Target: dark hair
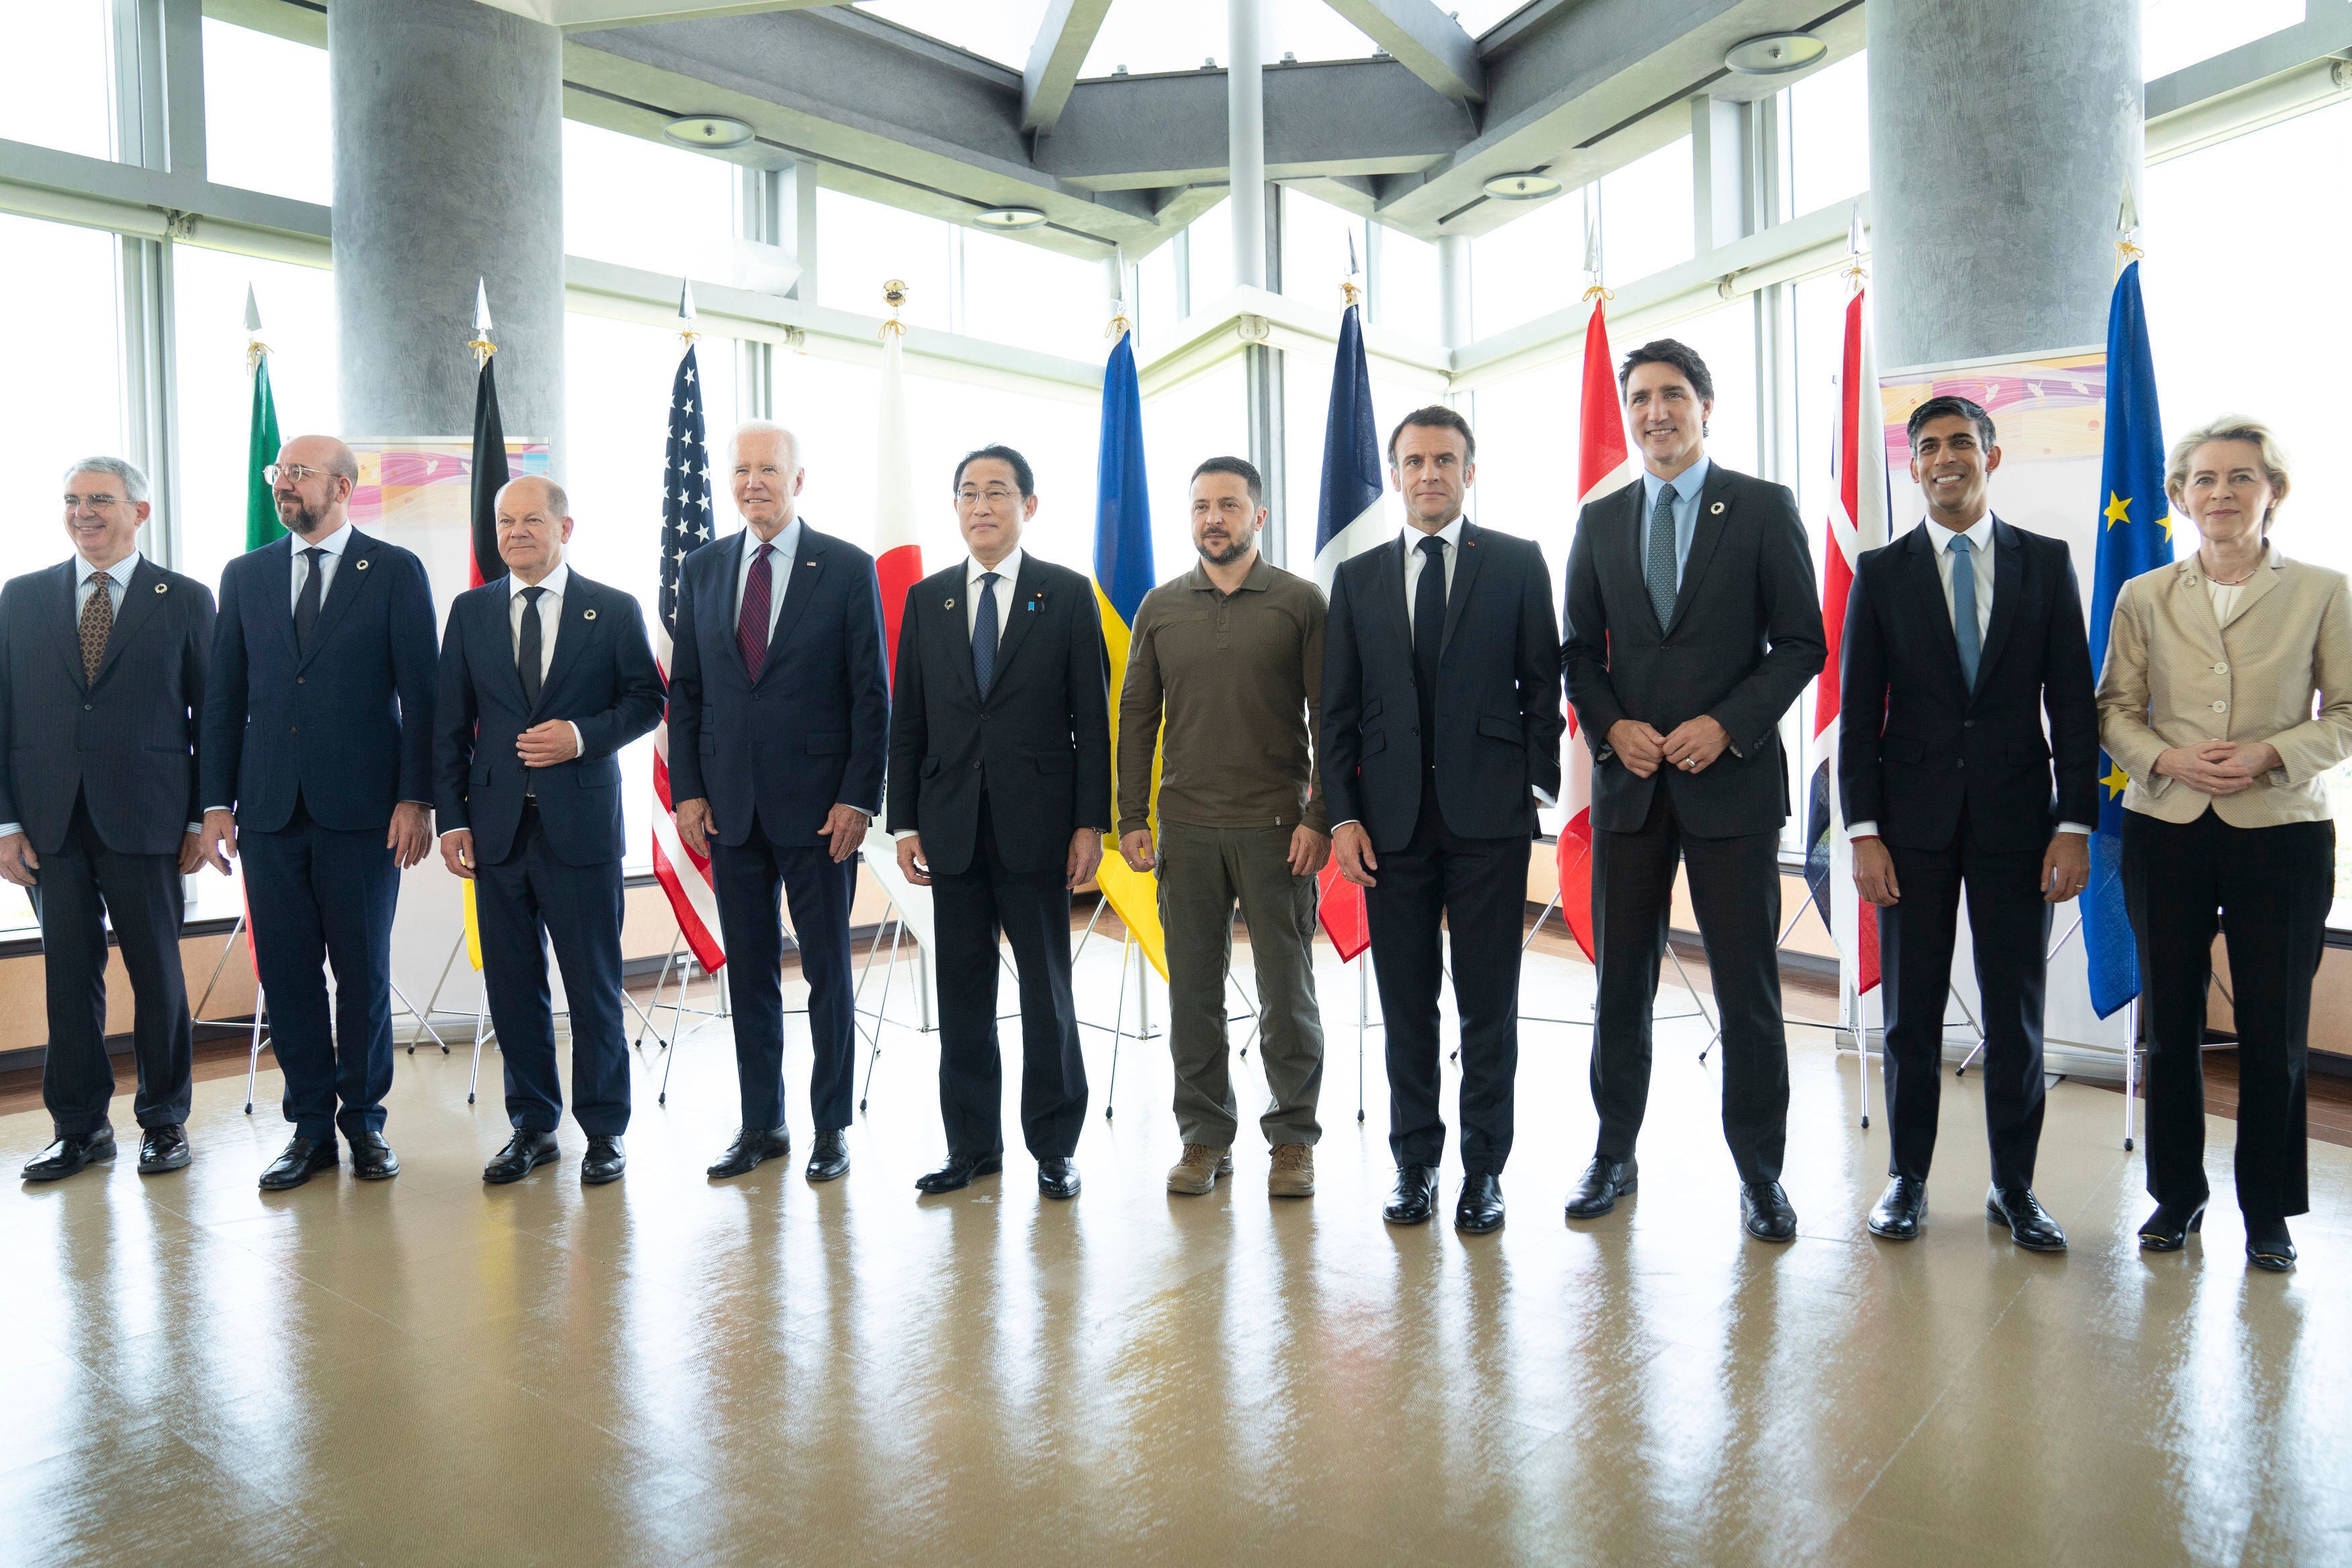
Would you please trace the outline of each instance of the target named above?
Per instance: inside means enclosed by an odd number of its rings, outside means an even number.
[[[1395,466],[1398,440],[1406,427],[1447,428],[1460,434],[1465,443],[1465,465],[1475,462],[1475,442],[1469,422],[1454,409],[1440,404],[1433,404],[1416,410],[1407,414],[1392,431],[1387,444],[1387,452],[1391,466]]]
[[[1996,442],[1995,423],[1982,405],[1964,397],[1947,394],[1929,398],[1911,413],[1906,423],[1906,439],[1916,451],[1919,432],[1932,419],[1955,416],[1967,418],[1974,423],[1981,447],[1990,448]]]
[[[1003,462],[1011,468],[1020,493],[1025,499],[1034,495],[1033,469],[1027,460],[1018,451],[1001,444],[992,444],[968,453],[957,465],[950,494],[959,492],[966,469],[974,461],[991,459]]]
[[[1224,474],[1240,477],[1244,480],[1253,506],[1263,506],[1264,486],[1261,475],[1255,465],[1244,459],[1234,456],[1213,456],[1201,464],[1193,472],[1192,478],[1195,482],[1203,476],[1211,474]]]
[[[1627,353],[1618,375],[1622,396],[1633,371],[1643,364],[1664,364],[1681,372],[1701,401],[1711,402],[1715,397],[1714,382],[1703,359],[1693,350],[1675,339],[1660,339],[1644,343]]]

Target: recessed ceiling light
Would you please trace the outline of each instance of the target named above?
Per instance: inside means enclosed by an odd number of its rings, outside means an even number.
[[[1534,200],[1555,194],[1562,189],[1562,182],[1538,170],[1496,175],[1484,182],[1483,188],[1486,194],[1498,200],[1514,201]]]
[[[1825,57],[1828,46],[1816,36],[1801,30],[1760,35],[1733,45],[1723,57],[1727,68],[1737,73],[1756,76],[1774,76],[1804,69]]]
[[[973,223],[982,226],[1003,230],[1026,229],[1047,223],[1047,214],[1035,208],[1009,206],[982,210],[973,214]]]
[[[699,149],[728,149],[744,145],[753,139],[755,133],[753,126],[740,119],[721,114],[697,114],[678,117],[667,123],[665,133],[673,141]]]

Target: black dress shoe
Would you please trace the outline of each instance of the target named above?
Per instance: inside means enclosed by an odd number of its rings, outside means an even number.
[[[516,1127],[507,1145],[484,1167],[483,1181],[490,1185],[502,1185],[520,1180],[540,1166],[556,1161],[561,1156],[557,1138],[553,1132]]]
[[[1390,1200],[1383,1209],[1383,1219],[1392,1225],[1413,1226],[1427,1222],[1433,1216],[1437,1198],[1438,1181],[1436,1168],[1431,1166],[1406,1165],[1398,1167],[1396,1182]]]
[[[1077,1196],[1081,1188],[1081,1179],[1073,1159],[1063,1157],[1044,1158],[1039,1161],[1037,1179],[1039,1190],[1043,1196],[1058,1200],[1068,1200]]]
[[[2015,1186],[2006,1188],[1996,1186],[1988,1190],[1987,1207],[1989,1218],[2008,1226],[2016,1245],[2028,1249],[2049,1252],[2066,1250],[2067,1243],[2062,1228],[2042,1205],[2030,1187]]]
[[[1874,1235],[1885,1239],[1899,1241],[1916,1240],[1927,1210],[1926,1181],[1899,1176],[1894,1176],[1868,1217],[1867,1228]]]
[[[391,1179],[399,1174],[400,1165],[392,1148],[380,1133],[370,1132],[352,1135],[349,1140],[352,1149],[352,1168],[354,1178],[372,1181]]]
[[[1465,1176],[1454,1213],[1454,1224],[1457,1229],[1466,1234],[1486,1234],[1501,1227],[1505,1218],[1505,1205],[1497,1176],[1486,1173],[1470,1173]]]
[[[581,1169],[581,1181],[583,1186],[604,1185],[619,1179],[625,1170],[626,1157],[620,1135],[592,1135]]]
[[[1618,1197],[1636,1189],[1638,1178],[1638,1164],[1631,1157],[1618,1163],[1598,1155],[1591,1161],[1566,1204],[1566,1216],[1570,1219],[1593,1219],[1612,1211]]]
[[[929,1194],[940,1194],[962,1189],[978,1176],[999,1174],[1002,1169],[1002,1155],[950,1154],[941,1166],[917,1178],[916,1185],[919,1191]]]
[[[1747,1233],[1759,1239],[1775,1242],[1788,1242],[1795,1237],[1798,1219],[1779,1181],[1743,1183],[1741,1197],[1742,1225]]]
[[[181,1124],[163,1124],[143,1130],[138,1166],[141,1176],[159,1175],[179,1170],[189,1165],[193,1155]]]
[[[748,1174],[766,1160],[788,1155],[790,1149],[789,1127],[779,1126],[769,1130],[741,1129],[719,1161],[707,1168],[707,1175],[713,1178],[730,1178]]]
[[[112,1161],[118,1150],[110,1126],[89,1134],[61,1136],[24,1167],[21,1178],[27,1182],[45,1182],[58,1180],[79,1173],[90,1164]]]
[[[260,1175],[259,1185],[264,1191],[280,1191],[297,1187],[320,1172],[333,1169],[339,1162],[338,1147],[332,1137],[317,1141],[299,1135],[293,1137],[279,1156]]]
[[[2290,1272],[2295,1265],[2296,1253],[2284,1218],[2259,1219],[2250,1216],[2246,1219],[2247,1237],[2246,1250],[2249,1262],[2254,1268],[2272,1272]]]
[[[814,1182],[832,1181],[848,1173],[850,1163],[844,1129],[817,1132],[805,1172],[806,1179]]]
[[[2141,1249],[2158,1252],[2179,1251],[2185,1247],[2187,1234],[2200,1230],[2207,1206],[2200,1202],[2191,1210],[2159,1205],[2138,1229],[2137,1236]]]

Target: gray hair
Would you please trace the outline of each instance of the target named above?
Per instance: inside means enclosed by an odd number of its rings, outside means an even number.
[[[99,455],[86,457],[69,465],[61,476],[61,483],[69,483],[75,475],[84,472],[99,472],[114,476],[121,482],[127,499],[133,503],[144,503],[150,499],[150,486],[147,477],[138,466],[124,459],[109,455]]]
[[[2218,442],[2242,442],[2254,445],[2273,497],[2260,524],[2265,536],[2277,510],[2287,497],[2291,487],[2286,457],[2268,425],[2247,416],[2228,413],[2193,430],[2172,445],[2165,476],[2168,497],[2177,504],[2181,500],[2195,452],[2204,444]]]
[[[725,449],[725,471],[732,472],[741,442],[746,435],[780,435],[790,448],[792,455],[792,467],[800,467],[799,442],[796,434],[783,425],[766,420],[751,420],[740,423],[730,434]]]
[[[550,475],[520,475],[510,479],[499,489],[493,504],[501,503],[507,493],[519,484],[531,482],[543,486],[546,507],[552,517],[559,518],[570,517],[568,492]]]

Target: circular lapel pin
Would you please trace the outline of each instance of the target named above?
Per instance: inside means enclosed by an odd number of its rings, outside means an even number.
[[[168,584],[158,583],[155,588],[154,591],[158,594],[162,594],[168,591]]]
[[[592,621],[595,619],[598,612],[593,609],[583,611],[583,619]]]
[[[368,559],[362,558],[354,562],[356,569],[362,570],[367,570],[371,563]]]
[[[1725,503],[1718,501],[1710,506],[1710,513],[1716,515],[1723,513],[1725,509]]]
[[[955,600],[951,597],[944,600],[944,608],[951,610],[955,607]]]

